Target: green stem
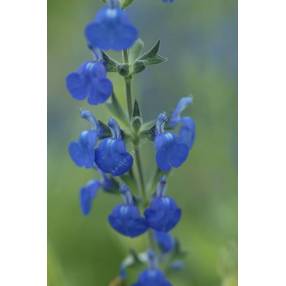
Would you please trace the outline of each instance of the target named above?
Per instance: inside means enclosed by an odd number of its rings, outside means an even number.
[[[130,120],[132,117],[132,104],[131,87],[131,77],[129,76],[125,76],[127,77],[124,77],[125,82],[126,96],[127,106],[129,118]],[[128,50],[124,50],[123,53],[123,59],[125,64],[129,64],[128,59]]]
[[[139,180],[141,192],[144,200],[144,204],[145,206],[148,202],[147,194],[146,192],[144,178],[142,165],[139,148],[138,145],[135,145],[135,159],[138,173],[139,177]]]
[[[135,156],[135,163],[136,163],[139,180],[140,189],[144,202],[144,206],[145,208],[148,204],[148,198],[146,190],[145,185],[143,170],[141,158],[139,149],[138,142],[133,142],[134,144]],[[125,82],[126,96],[127,105],[129,118],[131,121],[132,117],[132,113],[133,107],[132,101],[131,86],[131,81],[132,77],[128,75],[128,76],[124,77]],[[152,231],[148,229],[148,243],[150,248],[155,249],[155,243],[153,239]],[[128,55],[128,50],[124,50],[122,55],[124,63],[128,65],[129,64]]]

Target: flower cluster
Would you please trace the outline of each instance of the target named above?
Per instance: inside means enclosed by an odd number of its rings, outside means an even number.
[[[88,128],[80,133],[79,137],[68,145],[69,156],[77,167],[94,170],[100,178],[95,178],[86,183],[80,190],[80,204],[81,210],[84,215],[90,214],[95,198],[100,190],[107,194],[120,194],[123,200],[111,210],[108,219],[110,226],[119,234],[132,238],[140,236],[148,232],[151,249],[134,259],[122,264],[120,279],[126,280],[128,267],[139,261],[148,265],[147,269],[140,274],[134,286],[171,286],[159,264],[167,260],[171,269],[178,269],[183,262],[165,257],[176,258],[181,252],[178,240],[174,238],[171,232],[180,220],[182,213],[174,198],[166,194],[167,178],[172,169],[180,167],[187,159],[192,149],[195,138],[195,124],[192,118],[187,116],[182,116],[183,111],[193,102],[191,97],[183,97],[171,113],[162,112],[153,121],[144,122],[138,102],[132,97],[131,88],[131,81],[136,74],[143,71],[148,66],[161,63],[166,60],[159,55],[159,41],[148,51],[142,54],[143,42],[139,37],[138,31],[129,19],[124,9],[134,1],[109,0],[105,6],[98,11],[94,19],[85,27],[85,34],[88,46],[92,52],[93,59],[85,62],[74,72],[70,73],[66,78],[66,87],[72,97],[77,100],[87,99],[88,104],[93,105],[106,104],[112,114],[108,122],[104,123],[97,119],[93,113],[85,109],[80,111],[80,115],[88,124]],[[146,185],[140,153],[140,144],[147,139],[154,145],[155,176]],[[116,72],[123,77],[126,89],[127,114],[117,100],[115,88],[108,76],[108,72]],[[118,62],[108,55],[109,50],[122,51],[123,63]]]

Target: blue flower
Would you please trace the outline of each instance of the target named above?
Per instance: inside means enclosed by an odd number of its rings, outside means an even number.
[[[132,196],[129,189],[126,185],[122,185],[120,189],[126,203],[117,205],[112,211],[108,218],[110,224],[115,230],[124,235],[130,237],[136,237],[142,234],[146,231],[148,227],[145,220],[141,215],[139,210],[133,203]]]
[[[189,148],[190,151],[192,147],[195,140],[196,133],[196,129],[194,120],[192,118],[188,117],[185,117],[180,120],[181,126],[179,133],[180,142],[186,144]]]
[[[136,28],[132,25],[127,16],[126,12],[120,9],[118,1],[113,0],[109,6],[104,7],[98,11],[94,20],[86,26],[85,31],[85,35],[89,44],[94,47],[104,50],[109,50],[109,49],[118,51],[130,48],[137,39],[138,37],[138,32]]]
[[[85,216],[89,214],[93,204],[94,199],[96,196],[99,190],[101,190],[105,192],[110,193],[118,192],[119,186],[119,185],[115,179],[109,175],[102,172],[102,171],[98,170],[101,175],[101,179],[97,179],[91,180],[84,186],[80,189],[80,204],[82,212]],[[94,168],[97,169],[97,168],[94,164]]]
[[[111,177],[101,172],[102,179],[98,180],[91,180],[84,186],[80,189],[80,204],[82,212],[84,215],[88,215],[90,213],[93,203],[94,200],[98,191],[102,190],[109,193],[109,192],[113,192],[118,189],[118,183]]]
[[[177,168],[183,164],[186,160],[193,145],[195,138],[196,133],[196,129],[194,120],[190,117],[181,117],[181,113],[183,112],[186,107],[192,103],[192,97],[183,97],[178,103],[169,120],[168,119],[166,113],[161,113],[158,117],[156,123],[156,134],[155,138],[156,158],[157,164],[159,168],[163,171],[168,172],[173,168]],[[169,131],[165,131],[165,125],[170,129],[175,129],[178,125],[179,127],[178,135]]]
[[[97,105],[102,103],[106,101],[111,95],[113,89],[111,81],[106,77],[106,70],[102,62],[86,62],[75,72],[69,74],[66,79],[66,86],[72,97],[78,100],[83,100],[87,98],[89,104],[93,105]]]
[[[173,250],[175,246],[175,240],[171,234],[169,233],[161,232],[157,231],[153,231],[153,235],[154,239],[157,243],[160,249],[163,253],[167,253]]]
[[[80,204],[82,212],[84,215],[88,215],[89,214],[93,204],[93,201],[98,191],[101,187],[101,182],[97,180],[90,180],[86,185],[81,188],[80,193]]]
[[[94,148],[96,144],[97,140],[97,132],[94,130],[86,130],[82,132],[81,133],[79,138],[77,141],[73,141],[69,144],[68,149],[69,154],[74,163],[79,167],[90,168],[94,167]]]
[[[195,139],[196,133],[196,128],[194,120],[190,117],[181,117],[181,114],[185,109],[188,106],[192,103],[192,98],[190,97],[183,97],[178,103],[174,111],[173,112],[168,124],[169,127],[174,128],[178,125],[180,126],[179,135],[180,141],[188,145],[189,149],[191,149],[193,145]]]
[[[71,142],[68,147],[68,151],[71,158],[75,164],[79,167],[90,168],[94,168],[94,149],[98,140],[98,138],[102,132],[101,128],[97,120],[90,111],[86,110],[81,110],[81,117],[89,122],[91,126],[91,129],[83,131],[80,135],[78,140]]]
[[[151,268],[144,271],[139,275],[138,282],[132,286],[172,286],[172,285],[166,278],[163,272],[158,269],[154,268]]]
[[[167,116],[163,113],[159,115],[157,120],[156,129],[155,145],[156,151],[156,161],[159,168],[163,171],[167,172],[173,168],[177,168],[183,164],[186,160],[188,156],[189,152],[189,147],[183,142],[179,136],[170,132],[165,132],[164,129],[165,121],[167,120]]]
[[[174,199],[165,195],[166,178],[162,177],[158,185],[156,195],[152,200],[149,207],[145,210],[144,214],[149,227],[157,231],[162,232],[168,232],[176,226],[179,221],[181,217],[181,209],[178,208]]]
[[[103,172],[112,174],[114,176],[119,176],[127,172],[132,168],[133,160],[132,156],[127,152],[124,141],[122,140],[121,135],[120,129],[117,123],[114,119],[110,119],[108,124],[113,134],[113,138],[107,138],[103,140],[95,151],[95,161],[97,165]]]

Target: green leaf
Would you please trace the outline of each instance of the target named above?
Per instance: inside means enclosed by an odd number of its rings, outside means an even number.
[[[124,9],[128,7],[130,5],[131,5],[134,0],[121,0],[121,8]]]
[[[140,62],[144,63],[145,66],[150,65],[159,64],[167,61],[167,59],[163,57],[158,54],[160,46],[160,41],[159,39],[151,49],[136,60],[136,63]]]
[[[156,56],[158,54],[160,46],[160,40],[158,40],[150,50],[139,58],[142,60],[143,60],[147,58]]]
[[[143,61],[145,65],[150,65],[159,64],[167,61],[167,59],[162,57],[158,55],[155,56],[151,58],[147,58],[147,59]]]
[[[132,69],[132,74],[134,74],[142,72],[144,69],[145,71],[146,66],[144,62],[145,61],[137,61],[133,64]]]
[[[131,48],[130,48],[128,53],[129,63],[133,64],[136,60],[141,54],[142,51],[144,47],[144,43],[140,38],[138,39],[137,39]]]
[[[107,71],[110,72],[117,72],[119,64],[118,62],[109,56],[109,55],[102,51],[102,54],[103,58],[106,68]]]

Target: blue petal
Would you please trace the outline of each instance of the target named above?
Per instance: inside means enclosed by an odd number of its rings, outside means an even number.
[[[85,67],[88,72],[90,76],[98,78],[105,78],[107,73],[104,64],[101,62],[88,62],[85,66]]]
[[[74,141],[70,143],[68,147],[69,154],[71,158],[77,166],[82,167],[85,165],[85,161],[83,155],[83,151],[79,143],[75,141]]]
[[[179,141],[185,144],[191,149],[195,140],[196,134],[196,128],[195,123],[193,119],[189,117],[185,117],[181,119],[181,121],[182,125],[179,132]]]
[[[155,140],[156,152],[156,158],[157,164],[162,171],[169,171],[173,167],[177,168],[177,167],[181,166],[188,156],[189,150],[188,146],[182,142],[180,142],[179,138],[170,132],[166,132],[157,136]]]
[[[88,91],[88,82],[84,76],[78,73],[73,72],[68,75],[66,79],[66,86],[72,97],[78,100],[82,100],[86,98]]]
[[[79,140],[83,146],[86,146],[88,148],[94,148],[96,144],[97,140],[98,132],[95,130],[87,130],[82,132],[81,132],[80,136],[80,140]]]
[[[173,127],[179,122],[180,122],[181,117],[181,113],[187,108],[188,104],[189,106],[192,102],[192,97],[183,97],[178,103],[175,109],[172,114],[171,118],[169,122],[169,126]]]
[[[94,180],[90,180],[85,186],[81,188],[80,193],[80,204],[82,212],[84,215],[88,215],[92,207],[93,201],[95,197],[98,190],[100,189],[101,185],[100,181]]]
[[[100,104],[104,102],[111,96],[113,88],[110,80],[106,78],[101,78],[97,79],[93,79],[92,83],[90,85],[88,100],[88,103],[92,105],[95,105]]]
[[[147,229],[148,228],[145,219],[141,216],[139,211],[137,207],[132,205],[128,205],[120,204],[122,205],[117,205],[112,211],[108,218],[110,225],[117,231],[125,236],[134,237],[138,236],[144,233]]]
[[[127,16],[125,12],[118,8],[114,9],[104,7],[97,13],[95,21],[90,23],[85,30],[85,34],[88,41],[92,46],[105,50],[113,49],[114,50],[122,50],[131,47],[138,37],[138,33],[136,28],[130,23]]]
[[[71,158],[78,167],[92,168],[94,163],[94,149],[97,139],[97,134],[95,130],[90,130],[88,131],[83,131],[80,136],[80,138],[78,141],[74,141],[69,144],[68,149],[69,154]]]
[[[183,164],[186,160],[188,156],[189,152],[187,145],[178,143],[177,139],[176,142],[169,147],[168,154],[169,161],[172,166],[176,168],[177,168]]]
[[[145,210],[144,214],[147,222],[149,226],[155,230],[162,232],[168,232],[176,226],[179,221],[181,217],[181,210],[177,207],[176,203],[172,198],[168,197],[155,197],[151,202],[150,207]]]
[[[126,150],[124,142],[120,139],[112,139],[108,138],[108,139],[103,140],[99,146],[95,151],[95,161],[97,165],[103,172],[112,174],[114,176],[119,176],[130,170],[132,166],[133,162],[133,158]]]

